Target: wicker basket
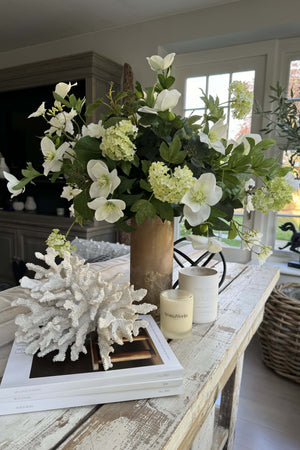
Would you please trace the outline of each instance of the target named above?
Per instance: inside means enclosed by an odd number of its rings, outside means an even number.
[[[300,384],[300,284],[294,283],[284,283],[275,288],[266,303],[263,321],[258,331],[260,338],[263,355],[264,363],[278,374]]]

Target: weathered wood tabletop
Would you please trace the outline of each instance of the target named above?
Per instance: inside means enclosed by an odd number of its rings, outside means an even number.
[[[177,396],[82,407],[4,416],[0,416],[0,450],[35,449],[83,449],[119,450],[148,449],[189,449],[201,427],[215,406],[216,399],[222,391],[220,408],[217,414],[213,448],[232,448],[244,351],[258,327],[263,317],[264,305],[279,277],[279,269],[272,267],[247,266],[228,262],[226,278],[219,296],[218,319],[213,323],[193,326],[192,336],[185,340],[175,340],[169,343],[184,369],[184,394]],[[122,269],[127,265],[125,259]]]

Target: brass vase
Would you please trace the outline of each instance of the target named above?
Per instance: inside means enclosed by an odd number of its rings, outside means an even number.
[[[143,301],[154,304],[159,308],[160,296],[160,292],[164,290],[172,288],[173,260],[174,222],[162,221],[158,216],[153,219],[148,218],[139,226],[133,223],[135,230],[131,232],[130,269],[130,282],[134,285],[135,289],[143,288],[147,289],[147,294]]]

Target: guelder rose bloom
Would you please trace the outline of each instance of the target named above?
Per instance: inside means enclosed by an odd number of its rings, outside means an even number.
[[[43,116],[45,115],[46,110],[45,106],[45,102],[42,102],[42,103],[37,110],[28,116],[28,118]]]
[[[216,185],[216,179],[213,173],[205,173],[200,176],[193,186],[183,197],[181,201],[184,204],[183,213],[185,217],[191,226],[196,226],[206,221],[210,215],[211,207],[219,202],[222,196],[222,189]]]
[[[87,165],[87,171],[90,177],[93,181],[89,191],[91,198],[102,197],[107,198],[108,195],[114,192],[114,191],[121,181],[117,174],[117,170],[115,169],[110,173],[107,166],[103,161],[97,160],[90,160]]]
[[[222,119],[219,119],[210,129],[208,133],[208,134],[199,131],[199,135],[200,141],[205,143],[211,148],[223,154],[225,154],[225,148],[222,142],[221,143],[221,139],[226,138],[227,132],[227,124],[224,124]]]
[[[181,95],[181,93],[175,89],[169,90],[165,89],[159,93],[156,99],[155,104],[153,108],[146,106],[141,107],[138,111],[147,113],[156,114],[160,111],[170,111],[176,106]]]
[[[84,125],[83,124],[82,131],[82,135],[83,137],[88,136],[96,138],[99,138],[103,136],[104,129],[102,125],[102,121],[100,119],[99,122],[97,124],[93,123],[90,123],[88,126]]]
[[[259,254],[258,255],[258,259],[259,265],[263,265],[266,260],[273,252],[270,246],[263,245]]]
[[[50,119],[50,121],[51,127],[45,133],[45,134],[49,134],[51,135],[55,133],[57,136],[61,136],[62,132],[66,132],[72,135],[74,131],[72,120],[77,114],[75,110],[72,108],[69,113],[63,112],[58,113],[58,114]]]
[[[73,84],[70,83],[72,82],[67,83],[61,82],[57,84],[55,88],[55,93],[62,97],[63,99],[67,95],[71,88],[72,87],[77,85],[77,82]]]
[[[13,189],[19,182],[19,180],[13,175],[5,171],[3,171],[3,174],[7,181],[8,181],[7,186],[8,191],[12,194],[11,196],[12,198],[22,193],[25,189],[26,188],[22,188],[17,190]]]
[[[159,71],[168,69],[172,64],[175,56],[175,53],[170,53],[163,58],[158,55],[154,55],[146,58],[150,66],[153,71]]]
[[[68,185],[69,186],[64,186],[63,189],[61,196],[61,198],[65,198],[69,201],[73,199],[75,197],[82,192],[82,189],[81,189]]]
[[[257,231],[258,230],[249,230],[251,229],[244,231],[243,236],[243,240],[245,245],[244,249],[251,250],[253,246],[260,246],[261,244],[261,240],[263,236],[263,234],[262,233]]]
[[[201,250],[203,249],[207,250],[211,253],[218,253],[222,251],[222,247],[227,247],[229,246],[221,241],[220,241],[215,238],[203,236],[195,235],[187,235],[186,238],[188,240],[192,243],[193,248],[197,250]]]
[[[69,144],[66,142],[56,149],[54,144],[50,138],[44,137],[41,141],[41,149],[44,156],[45,157],[43,165],[44,169],[44,175],[47,176],[51,170],[51,172],[57,172],[61,169],[63,156],[67,149],[69,149]]]
[[[110,223],[114,223],[118,221],[122,217],[124,216],[123,210],[125,209],[126,205],[124,201],[116,199],[107,200],[105,197],[101,197],[95,199],[88,203],[88,207],[95,210],[95,218],[98,222],[104,220]]]

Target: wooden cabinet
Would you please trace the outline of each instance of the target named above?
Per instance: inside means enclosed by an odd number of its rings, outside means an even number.
[[[26,117],[45,99],[38,97],[37,104],[27,111],[28,102],[34,90],[39,88],[43,93],[47,87],[52,92],[55,84],[61,81],[66,82],[80,82],[84,87],[83,94],[86,98],[87,104],[94,102],[98,97],[104,97],[112,81],[116,90],[120,89],[123,68],[122,66],[94,52],[87,52],[0,70],[0,96],[4,95],[10,105],[13,98],[17,99],[8,114],[4,107],[0,115],[0,129],[1,151],[12,173],[19,178],[19,173],[25,166],[27,161],[32,161],[31,156],[23,162],[24,154],[33,155],[33,147],[26,138],[28,134],[37,136],[41,133],[33,133],[30,122]],[[9,197],[5,180],[0,180],[0,207],[5,209],[0,212],[0,282],[6,282],[14,284],[15,280],[12,268],[13,259],[21,260],[25,262],[34,261],[34,252],[45,250],[45,241],[53,228],[59,228],[64,234],[72,223],[72,219],[65,217],[5,211],[9,206]],[[53,185],[44,183],[39,186],[38,181],[34,189],[29,185],[24,195],[34,195],[40,212],[47,214],[55,213],[60,201],[60,192],[53,190]],[[103,222],[90,225],[82,228],[75,224],[69,236],[70,240],[76,236],[88,239],[103,240],[115,242],[116,235],[114,226]],[[95,121],[100,117],[101,109],[88,120]],[[16,117],[13,121],[10,116],[16,113]],[[21,110],[16,110],[22,102]],[[14,127],[18,125],[18,132]],[[21,130],[18,124],[22,123]],[[43,209],[46,204],[48,209]]]
[[[13,261],[20,262],[37,262],[35,255],[35,251],[44,252],[46,248],[46,240],[53,228],[58,228],[61,232],[65,234],[73,222],[71,218],[56,216],[49,216],[32,213],[9,211],[0,211],[0,283],[16,284],[13,268]],[[115,226],[106,222],[95,222],[81,228],[77,223],[72,228],[67,239],[71,240],[77,237],[85,239],[101,240],[105,241],[116,242],[117,234]]]

